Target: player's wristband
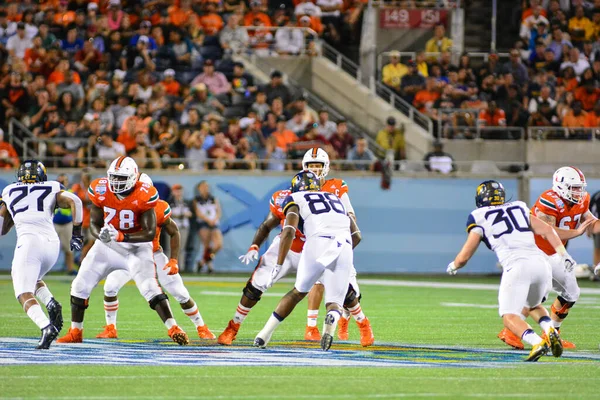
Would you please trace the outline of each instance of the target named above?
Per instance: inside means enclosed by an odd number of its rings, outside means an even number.
[[[259,246],[255,244],[254,244],[250,246],[249,251],[254,250],[258,251],[259,250]]]
[[[72,236],[77,236],[81,237],[82,235],[82,226],[80,225],[73,225],[72,232]]]

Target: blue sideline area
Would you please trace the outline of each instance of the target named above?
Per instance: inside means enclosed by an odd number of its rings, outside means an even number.
[[[466,218],[474,207],[474,191],[480,180],[470,179],[416,179],[394,178],[390,190],[385,191],[380,188],[380,179],[376,177],[355,177],[347,179],[351,198],[364,239],[355,252],[355,265],[359,273],[444,273],[447,265],[453,258],[464,242]],[[247,267],[238,262],[238,256],[246,252],[256,229],[267,213],[270,196],[274,190],[287,187],[289,181],[284,177],[264,176],[260,177],[236,176],[161,175],[152,174],[156,186],[160,181],[168,185],[179,183],[184,186],[187,198],[192,198],[197,183],[204,178],[211,185],[213,194],[220,200],[223,210],[221,225],[224,235],[224,248],[215,261],[215,266],[218,271],[249,272],[253,267]],[[495,255],[483,245],[465,271],[471,273],[498,273]],[[573,241],[568,249],[579,263],[591,263],[592,241],[584,237]],[[7,236],[0,239],[0,270],[9,270],[15,243],[15,236],[12,232]],[[531,179],[530,204],[548,187],[551,179]],[[518,184],[516,179],[506,179],[502,181],[506,188],[508,198],[518,199]],[[4,173],[0,175],[0,189],[13,180],[14,174]],[[591,180],[588,188],[591,193],[600,188],[600,180]]]

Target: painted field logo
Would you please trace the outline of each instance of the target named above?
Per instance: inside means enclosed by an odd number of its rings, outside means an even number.
[[[37,339],[11,338],[0,338],[0,365],[45,364],[83,364],[94,365],[98,364],[121,365],[187,365],[210,366],[286,366],[411,367],[474,368],[507,366],[515,362],[522,362],[526,352],[457,348],[407,346],[391,344],[378,345],[365,349],[354,343],[347,342],[335,343],[331,351],[325,353],[319,349],[317,344],[305,342],[274,342],[266,351],[250,347],[250,342],[241,342],[238,346],[226,347],[192,341],[191,346],[181,347],[169,341],[116,341],[86,340],[84,344],[63,345],[54,344],[49,351],[34,350]],[[600,362],[600,355],[575,353],[566,355],[558,362]]]

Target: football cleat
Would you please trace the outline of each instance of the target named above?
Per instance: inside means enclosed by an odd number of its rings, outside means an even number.
[[[231,345],[236,338],[238,332],[240,328],[241,324],[236,323],[232,320],[230,320],[227,327],[221,334],[218,338],[217,343],[224,345]]]
[[[547,354],[550,349],[547,341],[545,340],[541,340],[543,341],[538,344],[533,346],[528,357],[524,360],[527,362],[534,362],[538,361],[541,357]]]
[[[359,328],[361,339],[361,346],[366,347],[371,346],[374,342],[374,337],[370,322],[367,317],[361,322],[357,324]]]
[[[316,326],[312,327],[307,325],[305,333],[305,340],[310,341],[319,341],[321,340],[321,336],[317,327]]]
[[[341,340],[349,340],[348,325],[349,327],[349,320],[343,317],[341,317],[338,322],[338,338]]]
[[[577,346],[573,343],[560,338],[560,341],[562,345],[562,349],[575,349],[576,347]],[[546,340],[550,343],[550,339],[544,332],[542,335],[542,338]],[[560,337],[560,331],[558,330],[556,330],[557,335]]]
[[[551,351],[553,356],[555,357],[559,357],[562,355],[563,351],[563,344],[560,338],[558,331],[554,328],[550,328],[550,332],[549,332],[547,341],[549,342]]]
[[[117,339],[118,337],[116,328],[114,324],[112,324],[104,326],[104,331],[100,333],[96,336],[96,338],[103,339]]]
[[[254,347],[258,347],[264,349],[266,348],[267,344],[264,339],[260,338],[261,337],[256,337],[253,344]]]
[[[186,333],[180,328],[177,325],[173,325],[168,331],[168,336],[176,343],[180,345],[185,345],[189,344],[189,339]]]
[[[57,339],[57,343],[82,343],[83,340],[82,329],[74,328],[70,328],[66,335],[61,338]]]
[[[209,329],[206,325],[201,326],[197,327],[197,331],[199,338],[204,339],[215,339],[216,337]]]
[[[329,334],[328,333],[324,333],[321,339],[320,343],[322,350],[327,351],[330,349],[333,341],[333,337]]]
[[[523,350],[524,346],[520,338],[518,337],[508,329],[504,328],[498,335],[497,337],[508,345],[514,348],[514,349]]]
[[[41,330],[41,335],[40,340],[36,349],[48,349],[53,341],[57,338],[59,333],[58,329],[51,324],[50,324]]]
[[[62,307],[60,303],[53,298],[52,298],[46,307],[51,324],[60,332],[63,326]]]

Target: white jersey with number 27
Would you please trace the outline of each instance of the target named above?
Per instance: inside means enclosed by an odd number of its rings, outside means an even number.
[[[55,181],[46,181],[48,182],[30,183],[14,183],[5,187],[2,193],[2,198],[14,222],[16,231],[18,237],[25,234],[35,234],[42,235],[49,238],[57,236],[53,223],[53,218],[56,205],[56,199],[57,195],[62,189],[60,183]]]
[[[343,204],[339,198],[331,193],[314,191],[294,192],[286,198],[282,206],[285,214],[288,207],[292,205],[298,205],[301,222],[299,228],[303,232],[307,239],[316,235],[322,235],[333,236],[343,238],[350,241],[350,220]]]
[[[473,231],[477,233],[482,237],[482,241],[492,250],[496,253],[499,261],[502,265],[506,265],[515,259],[527,257],[529,255],[534,254],[538,255],[540,251],[535,243],[534,235],[530,226],[530,212],[526,204],[521,201],[516,201],[497,206],[482,207],[475,210],[469,215],[467,223],[467,232]]]

